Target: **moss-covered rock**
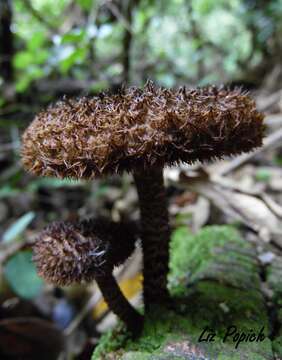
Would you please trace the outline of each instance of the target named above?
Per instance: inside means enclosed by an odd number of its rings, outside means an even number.
[[[260,291],[259,267],[250,244],[243,240],[235,228],[228,226],[211,226],[203,229],[196,235],[191,234],[186,228],[178,228],[172,236],[169,287],[174,300],[172,308],[155,308],[148,316],[146,320],[143,335],[135,341],[129,339],[124,329],[120,326],[104,336],[95,351],[92,360],[105,359],[138,360],[147,360],[217,359],[221,360],[244,359],[252,360],[273,359],[272,346],[271,341],[268,336],[269,332],[268,318],[263,296]],[[239,341],[240,335],[242,340],[248,337],[249,341]]]

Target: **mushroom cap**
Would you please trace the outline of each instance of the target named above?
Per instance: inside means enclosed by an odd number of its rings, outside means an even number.
[[[104,218],[100,218],[95,220],[85,221],[79,223],[63,222],[55,222],[46,227],[40,234],[33,247],[34,254],[33,259],[36,265],[38,273],[41,276],[48,282],[58,285],[68,285],[72,283],[88,282],[96,278],[112,271],[114,266],[122,264],[132,253],[135,247],[136,234],[133,230],[132,226],[128,226],[122,223],[115,223]]]
[[[172,90],[157,87],[149,81],[143,89],[132,87],[117,95],[101,95],[96,97],[64,100],[37,115],[23,135],[22,158],[24,167],[36,175],[91,179],[105,175],[124,171],[176,164],[180,162],[192,163],[198,160],[204,161],[247,152],[261,145],[264,131],[263,115],[256,110],[255,102],[239,89],[231,90],[222,88],[210,87],[187,90],[183,88]]]

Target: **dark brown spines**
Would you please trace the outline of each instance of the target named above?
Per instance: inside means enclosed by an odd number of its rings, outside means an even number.
[[[202,161],[249,151],[261,145],[264,127],[262,114],[257,111],[253,100],[239,90],[228,90],[214,87],[192,90],[181,89],[177,91],[158,88],[148,82],[144,89],[130,88],[122,94],[74,100],[62,101],[47,110],[40,113],[26,131],[23,137],[22,153],[24,166],[32,172],[38,175],[78,178],[93,178],[114,172],[129,171],[135,168],[145,168],[155,165],[162,166],[177,163],[182,161],[188,163],[198,160]]]
[[[101,244],[101,240],[97,237],[93,238],[88,238],[82,235],[79,228],[70,223],[58,222],[49,225],[45,230],[41,232],[34,246],[34,260],[39,274],[48,282],[59,285],[68,285],[75,282],[90,281],[94,278],[93,268],[99,269],[99,265],[104,263],[106,249],[105,244]]]
[[[133,233],[124,229],[123,225],[114,223],[105,219],[85,221],[75,224],[68,222],[56,222],[51,224],[44,230],[40,233],[39,237],[34,246],[34,260],[36,264],[39,275],[43,277],[48,282],[59,285],[67,285],[78,282],[89,282],[100,276],[104,276],[105,273],[111,273],[114,266],[122,264],[132,253],[134,249],[136,236]]]

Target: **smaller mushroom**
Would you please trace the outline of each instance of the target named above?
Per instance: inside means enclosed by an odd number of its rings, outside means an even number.
[[[136,229],[134,223],[116,223],[104,218],[100,218],[93,220],[83,221],[79,223],[63,222],[55,222],[46,227],[40,234],[34,246],[34,259],[39,275],[43,277],[46,281],[58,285],[69,285],[73,283],[88,282],[95,279],[109,307],[127,326],[134,336],[138,335],[141,331],[143,326],[143,316],[138,313],[127,300],[122,293],[113,274],[113,268],[125,262],[132,253],[135,247],[136,237]]]

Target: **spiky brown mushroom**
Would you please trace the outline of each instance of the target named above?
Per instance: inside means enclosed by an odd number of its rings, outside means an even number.
[[[144,300],[147,307],[152,303],[159,303],[167,299],[168,244],[170,234],[166,201],[162,171],[164,166],[182,162],[191,163],[197,160],[203,161],[249,151],[261,145],[263,134],[263,115],[257,111],[253,100],[239,90],[228,90],[221,88],[209,87],[201,89],[189,90],[182,88],[177,91],[158,88],[150,82],[143,89],[130,88],[121,94],[111,96],[103,95],[97,97],[74,100],[62,101],[38,115],[23,135],[23,163],[26,168],[37,175],[93,179],[105,175],[129,170],[133,173],[139,196],[141,212],[141,225],[144,259]]]
[[[115,223],[103,218],[97,220],[85,221],[79,223],[63,222],[54,222],[41,232],[34,246],[34,259],[39,275],[43,277],[47,282],[58,285],[69,285],[73,283],[88,282],[95,279],[103,295],[111,310],[124,321],[130,331],[135,335],[139,333],[142,329],[143,323],[143,318],[130,304],[122,293],[112,273],[114,267],[123,263],[132,253],[135,247],[136,236],[136,232],[131,224]]]

